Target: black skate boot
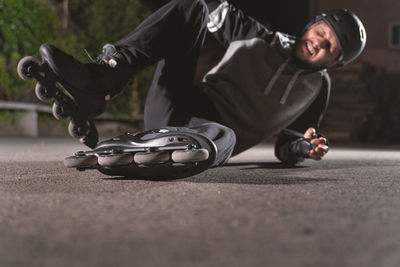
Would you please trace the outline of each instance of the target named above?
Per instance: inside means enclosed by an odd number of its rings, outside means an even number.
[[[93,63],[85,64],[92,74],[97,79],[101,86],[97,88],[91,88],[101,92],[105,95],[112,97],[119,93],[128,82],[133,79],[133,75],[135,71],[125,58],[122,53],[121,54],[113,44],[105,44],[102,49],[102,52]]]
[[[199,173],[207,169],[212,166],[216,158],[217,149],[212,140],[188,128],[167,127],[163,128],[139,133],[129,133],[101,142],[92,151],[79,151],[73,156],[65,158],[64,165],[69,168],[75,168],[79,170],[96,169],[107,175],[116,176],[122,176],[140,179],[172,179],[188,177]]]
[[[40,48],[40,53],[42,58],[42,62],[33,57],[26,57],[20,60],[17,69],[19,76],[25,80],[30,80],[34,79],[38,82],[35,88],[35,93],[39,100],[44,101],[49,101],[54,100],[53,109],[53,114],[56,119],[64,119],[69,118],[70,122],[68,129],[71,136],[76,138],[80,138],[80,141],[91,148],[95,147],[98,141],[98,134],[92,118],[99,115],[104,112],[107,102],[117,93],[122,89],[124,84],[129,80],[128,73],[130,73],[126,65],[122,64],[116,69],[116,59],[112,68],[109,64],[83,64],[71,56],[49,44],[43,44]],[[119,55],[118,61],[123,62],[122,55]]]

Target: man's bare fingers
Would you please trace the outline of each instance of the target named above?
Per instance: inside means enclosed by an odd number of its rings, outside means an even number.
[[[320,145],[326,145],[327,141],[327,139],[323,137],[319,137],[321,138],[312,139],[310,142],[311,144]]]
[[[309,152],[309,158],[316,160],[321,160],[324,155],[328,152],[327,139],[323,137],[316,138],[316,131],[314,128],[310,127],[311,128],[308,128],[304,134],[304,138],[308,139],[312,139],[310,142],[311,144],[317,146]]]
[[[329,149],[328,146],[327,146],[323,144],[318,144],[314,149],[315,151],[320,152],[327,153]]]
[[[322,159],[323,158],[317,155],[313,155],[311,156],[310,157],[310,158],[318,161]]]
[[[316,160],[321,160],[327,152],[327,146],[324,146],[320,145],[322,146],[318,146],[309,152],[309,157]]]
[[[311,158],[315,160],[321,160],[323,156],[324,155],[322,155],[318,153],[313,153],[315,154],[311,154],[310,157]]]
[[[310,156],[312,156],[323,157],[325,153],[321,150],[314,150],[310,152]]]
[[[304,138],[308,139],[313,138],[316,134],[316,130],[313,128],[311,127],[307,129],[304,135]]]
[[[322,145],[324,146],[320,146],[322,151],[326,154],[327,152],[328,154],[329,148],[327,145]]]
[[[320,153],[321,151],[322,156],[323,156],[328,153],[329,149],[328,146],[325,145],[321,146],[320,144],[319,149]]]

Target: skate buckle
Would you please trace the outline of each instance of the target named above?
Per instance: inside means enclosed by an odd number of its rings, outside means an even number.
[[[197,146],[194,144],[189,144],[187,147],[188,150],[193,150],[197,149]]]
[[[113,59],[110,59],[108,63],[111,68],[115,68],[117,65],[118,64],[116,60],[112,58]]]
[[[159,150],[159,148],[155,147],[150,147],[146,148],[146,151],[149,152],[155,152]]]
[[[78,151],[73,155],[78,156],[84,156],[85,154],[85,152],[83,151]]]

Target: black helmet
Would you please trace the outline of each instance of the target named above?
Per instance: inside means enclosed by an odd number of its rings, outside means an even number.
[[[352,61],[360,55],[364,48],[366,43],[366,32],[364,27],[361,21],[354,13],[347,9],[336,9],[324,13],[316,17],[314,22],[323,22],[330,26],[333,30],[338,40],[341,52],[341,54],[338,60],[339,61],[336,67],[344,65]]]

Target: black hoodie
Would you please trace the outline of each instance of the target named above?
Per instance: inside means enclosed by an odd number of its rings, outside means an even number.
[[[299,67],[292,58],[296,38],[283,33],[270,31],[253,19],[247,16],[243,12],[224,0],[217,7],[210,9],[208,29],[227,49],[225,55],[217,65],[205,75],[202,83],[204,91],[214,103],[221,119],[221,123],[233,129],[237,138],[237,143],[233,154],[239,153],[275,134],[280,134],[276,146],[276,156],[284,162],[295,163],[302,160],[290,152],[290,144],[299,137],[288,135],[283,129],[288,128],[300,132],[305,132],[308,127],[318,128],[326,109],[329,98],[330,80],[326,70],[307,70]]]

